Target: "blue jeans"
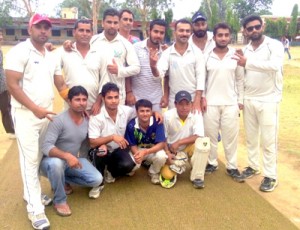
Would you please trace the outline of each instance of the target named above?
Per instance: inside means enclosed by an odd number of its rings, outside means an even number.
[[[73,184],[82,186],[87,187],[95,187],[99,186],[102,182],[103,178],[101,174],[87,159],[83,158],[78,158],[78,159],[82,165],[81,169],[70,168],[65,161],[59,158],[51,157],[44,157],[41,162],[40,166],[41,174],[49,179],[51,184],[52,189],[54,192],[54,196],[53,200],[54,204],[58,204],[65,203],[67,199],[64,188],[65,183]]]

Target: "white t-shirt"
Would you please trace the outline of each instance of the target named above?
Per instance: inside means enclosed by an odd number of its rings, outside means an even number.
[[[130,107],[122,105],[119,105],[117,114],[116,118],[116,122],[115,122],[111,119],[104,106],[101,109],[101,113],[95,116],[91,116],[90,118],[89,125],[89,138],[93,138],[104,137],[109,136],[115,134],[122,136],[126,135],[125,134],[127,123],[136,116],[135,110]],[[119,147],[118,144],[112,141],[107,144],[108,148],[109,151],[113,151]]]
[[[283,71],[284,49],[282,43],[274,39],[265,36],[263,43],[259,47],[254,50],[250,42],[243,50],[245,56],[247,60],[245,68],[244,95],[244,99],[253,99],[258,101],[267,102],[278,102],[282,99],[283,79]]]
[[[136,75],[140,72],[140,64],[133,46],[130,42],[120,35],[119,34],[111,41],[107,40],[103,31],[103,33],[93,36],[90,43],[92,48],[98,50],[103,54],[103,58],[101,68],[100,92],[101,92],[103,85],[109,82],[116,83],[120,90],[120,104],[125,104],[126,93],[125,90],[125,77],[128,77]],[[107,70],[107,65],[113,63],[112,60],[114,59],[118,66],[118,74],[110,74]]]
[[[54,79],[54,75],[62,75],[61,69],[56,57],[54,54],[49,52],[45,49],[45,55],[41,54],[31,43],[30,39],[25,40],[27,41],[22,42],[11,48],[6,57],[6,69],[11,70],[22,73],[24,73],[22,80],[19,83],[25,94],[37,105],[44,108],[51,106],[54,98],[53,85]],[[11,103],[13,107],[18,108],[24,107],[12,96]]]
[[[204,130],[203,119],[202,114],[192,114],[191,112],[183,123],[178,115],[177,110],[178,109],[174,108],[169,110],[164,113],[164,123],[165,133],[167,140],[167,144],[172,144],[177,141],[181,139],[189,137],[193,135],[198,135],[196,136],[203,137],[204,135]],[[181,146],[180,146],[179,150],[182,150],[187,146],[183,145]]]
[[[239,103],[243,104],[243,93],[244,69],[237,65],[237,61],[232,58],[236,50],[230,47],[227,53],[221,60],[212,50],[205,58],[206,60],[206,69],[207,73],[206,78],[206,85],[205,90],[203,94],[206,98],[207,102],[207,105],[235,105]]]
[[[189,43],[188,47],[185,53],[181,56],[175,49],[174,45],[171,46],[163,52],[157,64],[157,68],[159,72],[159,77],[164,77],[168,70],[169,73],[169,84],[170,90],[169,101],[169,105],[173,105],[176,93],[182,90],[188,91],[192,96],[194,98],[196,90],[204,90],[205,84],[205,64],[204,57],[201,51],[191,44]]]
[[[71,52],[67,52],[62,48],[56,51],[61,64],[64,71],[64,75],[65,81],[68,87],[69,88],[80,85],[86,89],[88,93],[88,99],[87,110],[90,110],[95,102],[100,90],[99,87],[100,82],[101,58],[101,53],[96,48],[91,48],[84,58],[81,54],[77,49],[75,42],[74,47]],[[66,102],[64,107],[68,107]]]

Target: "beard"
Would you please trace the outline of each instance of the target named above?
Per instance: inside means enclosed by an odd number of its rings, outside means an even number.
[[[150,40],[152,44],[157,45],[158,45],[162,42],[158,39],[153,39],[150,35],[149,40]]]
[[[205,37],[205,36],[207,32],[207,30],[199,30],[197,31],[193,31],[194,35],[198,38],[202,38]]]
[[[258,34],[254,34],[249,37],[250,39],[250,40],[254,41],[258,41],[261,40],[262,36],[262,33],[256,33]]]

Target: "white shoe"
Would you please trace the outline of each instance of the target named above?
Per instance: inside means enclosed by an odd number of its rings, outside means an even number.
[[[159,175],[160,174],[150,174],[149,172],[149,174],[151,178],[151,183],[156,185],[160,184]]]
[[[104,179],[105,177],[105,182],[107,183],[111,183],[115,182],[115,179],[107,169],[104,174],[105,174]]]
[[[46,230],[50,228],[50,223],[48,219],[44,213],[39,214],[37,215],[33,215],[33,213],[28,213],[28,217],[29,219],[32,223],[33,228],[39,230]]]
[[[41,199],[42,203],[44,206],[48,206],[52,204],[52,199],[45,194],[41,194]]]
[[[97,199],[100,195],[100,194],[104,187],[104,184],[99,185],[101,186],[94,187],[90,190],[89,194],[89,198]]]

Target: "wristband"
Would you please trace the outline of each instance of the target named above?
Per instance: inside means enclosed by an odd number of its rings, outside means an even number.
[[[65,101],[68,97],[69,88],[65,88],[67,89],[64,89],[60,91],[59,92],[60,95]]]

